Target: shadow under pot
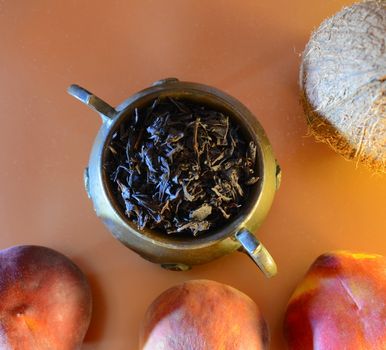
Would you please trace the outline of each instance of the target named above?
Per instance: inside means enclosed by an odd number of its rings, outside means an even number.
[[[274,276],[277,272],[276,264],[266,249],[252,233],[257,230],[267,215],[280,182],[280,169],[273,154],[271,146],[260,124],[247,108],[234,98],[215,88],[201,84],[181,81],[173,77],[156,82],[150,87],[135,94],[115,108],[76,84],[69,87],[68,92],[100,114],[103,122],[93,145],[88,166],[85,170],[84,177],[87,192],[93,203],[96,214],[118,240],[144,258],[165,268],[178,271],[188,270],[192,265],[205,263],[237,250],[247,253],[267,277]],[[254,176],[253,184],[249,184],[241,204],[237,204],[233,198],[224,194],[221,188],[216,192],[214,184],[206,188],[205,183],[201,184],[207,194],[213,190],[218,196],[209,204],[204,202],[194,214],[185,213],[179,208],[173,215],[168,223],[176,221],[181,226],[173,232],[166,224],[164,228],[154,228],[160,213],[167,203],[154,208],[154,202],[148,215],[153,218],[152,230],[134,212],[150,210],[142,207],[138,194],[131,198],[138,189],[130,189],[130,167],[136,167],[130,161],[129,151],[136,149],[139,155],[143,147],[142,142],[155,142],[156,136],[149,134],[149,125],[156,130],[158,125],[153,119],[157,117],[164,118],[168,115],[168,104],[173,104],[177,114],[187,119],[187,128],[189,124],[189,107],[194,106],[195,124],[200,116],[200,107],[204,111],[215,111],[228,118],[242,136],[245,148],[252,142],[254,148],[251,172]],[[203,207],[217,208],[224,200],[228,206],[237,207],[237,212],[230,218],[224,209],[221,217],[219,210],[204,214],[201,223],[211,217],[217,223],[204,230],[199,223],[195,230],[184,230],[180,223],[185,220],[188,228],[190,219],[203,214]],[[194,179],[206,179],[199,164],[201,158],[203,167],[208,165],[205,159],[204,146],[192,147],[198,154],[192,154],[191,168],[200,167]],[[127,173],[125,183],[117,182],[117,173],[110,170],[115,157],[122,160],[123,173]],[[150,160],[136,175],[142,177],[141,181],[145,189],[149,179],[149,169],[152,165]],[[178,192],[181,198],[180,205],[186,208],[190,204],[183,202],[196,200],[188,194],[190,190],[187,186],[183,191]],[[124,138],[126,132],[127,146],[113,147],[116,137]],[[189,137],[199,141],[193,127]],[[135,215],[129,218],[127,202]],[[159,182],[166,181],[166,187],[171,179],[160,178]],[[131,128],[132,133],[127,136],[127,128]],[[156,104],[160,106],[157,111],[153,108]],[[173,164],[164,164],[165,167],[173,167]],[[161,197],[159,190],[154,196]],[[176,137],[180,137],[177,126]],[[199,119],[202,125],[206,121]],[[200,200],[205,201],[204,194]],[[168,159],[164,153],[163,158]],[[152,180],[154,185],[154,173]]]

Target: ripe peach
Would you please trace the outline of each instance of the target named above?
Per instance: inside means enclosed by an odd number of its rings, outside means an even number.
[[[65,256],[49,248],[38,246],[16,246],[0,251],[0,349],[5,350],[71,350],[80,349],[84,337],[89,325],[91,313],[91,295],[89,286],[85,277],[78,267]]]
[[[383,256],[372,254],[354,253],[343,251],[339,251],[325,254],[316,259],[303,280],[298,286],[290,299],[285,317],[284,328],[287,341],[290,350],[386,350],[386,260]]]
[[[200,350],[261,350],[268,349],[269,338],[268,333],[268,328],[255,302],[243,293],[229,286],[212,281],[204,280],[194,280],[172,287],[160,295],[148,308],[142,328],[140,350],[185,350],[189,349]]]

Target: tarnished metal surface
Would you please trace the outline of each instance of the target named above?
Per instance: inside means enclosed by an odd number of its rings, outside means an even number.
[[[261,224],[269,211],[276,189],[280,182],[281,173],[273,154],[271,146],[260,124],[247,108],[234,98],[212,87],[196,83],[182,82],[175,78],[169,78],[157,81],[151,87],[141,91],[131,97],[115,108],[81,87],[73,85],[69,88],[68,92],[99,113],[102,117],[103,122],[99,132],[96,137],[90,157],[87,174],[87,182],[88,193],[93,202],[96,213],[102,220],[115,237],[128,247],[150,261],[175,270],[184,270],[193,265],[207,262],[239,249],[246,241],[235,236],[238,232],[255,232]],[[247,134],[254,140],[258,147],[258,173],[261,179],[250,197],[249,202],[245,204],[240,214],[226,226],[220,229],[212,231],[201,237],[181,238],[164,235],[148,229],[141,231],[125,217],[111,192],[103,166],[106,146],[110,141],[111,136],[116,129],[126,118],[130,118],[134,109],[145,105],[158,96],[169,96],[177,98],[186,98],[198,103],[207,104],[225,111],[231,115],[235,122],[239,123]],[[275,275],[276,271],[276,266],[270,256],[262,249],[259,254],[255,254],[257,246],[253,249],[246,245],[243,251],[247,252],[255,261],[260,260],[264,261],[259,266],[267,276]]]

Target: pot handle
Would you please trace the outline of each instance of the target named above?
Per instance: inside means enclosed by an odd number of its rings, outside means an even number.
[[[98,97],[78,85],[74,84],[68,88],[67,92],[71,95],[79,100],[88,106],[92,109],[98,112],[101,116],[103,121],[111,120],[117,115],[117,111],[107,103]]]
[[[277,265],[268,251],[258,239],[250,232],[244,228],[236,233],[235,237],[243,247],[243,251],[248,254],[250,258],[254,261],[261,271],[269,278],[275,276],[277,273]]]

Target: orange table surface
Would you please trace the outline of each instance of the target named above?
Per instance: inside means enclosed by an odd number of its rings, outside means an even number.
[[[19,244],[37,244],[51,247],[67,255],[77,263],[89,278],[94,298],[93,318],[82,349],[137,349],[140,324],[146,308],[157,295],[174,284],[191,279],[212,279],[234,286],[252,297],[260,307],[271,328],[273,350],[285,349],[282,327],[283,316],[289,296],[313,260],[321,253],[337,249],[345,249],[385,254],[386,199],[386,178],[372,175],[367,169],[345,160],[307,135],[307,128],[298,95],[298,71],[301,53],[312,31],[321,21],[353,1],[333,0],[284,0],[272,1],[250,0],[235,1],[217,0],[157,0],[105,1],[48,0],[26,1],[0,1],[0,100],[1,114],[0,137],[0,249]],[[114,105],[155,81],[170,76],[215,86],[239,99],[256,115],[266,131],[283,171],[282,184],[271,210],[258,235],[277,261],[280,274],[268,281],[244,254],[235,253],[187,272],[169,272],[144,260],[114,239],[96,216],[84,190],[82,174],[95,136],[101,124],[98,115],[68,95],[65,90],[71,83],[78,83]]]

